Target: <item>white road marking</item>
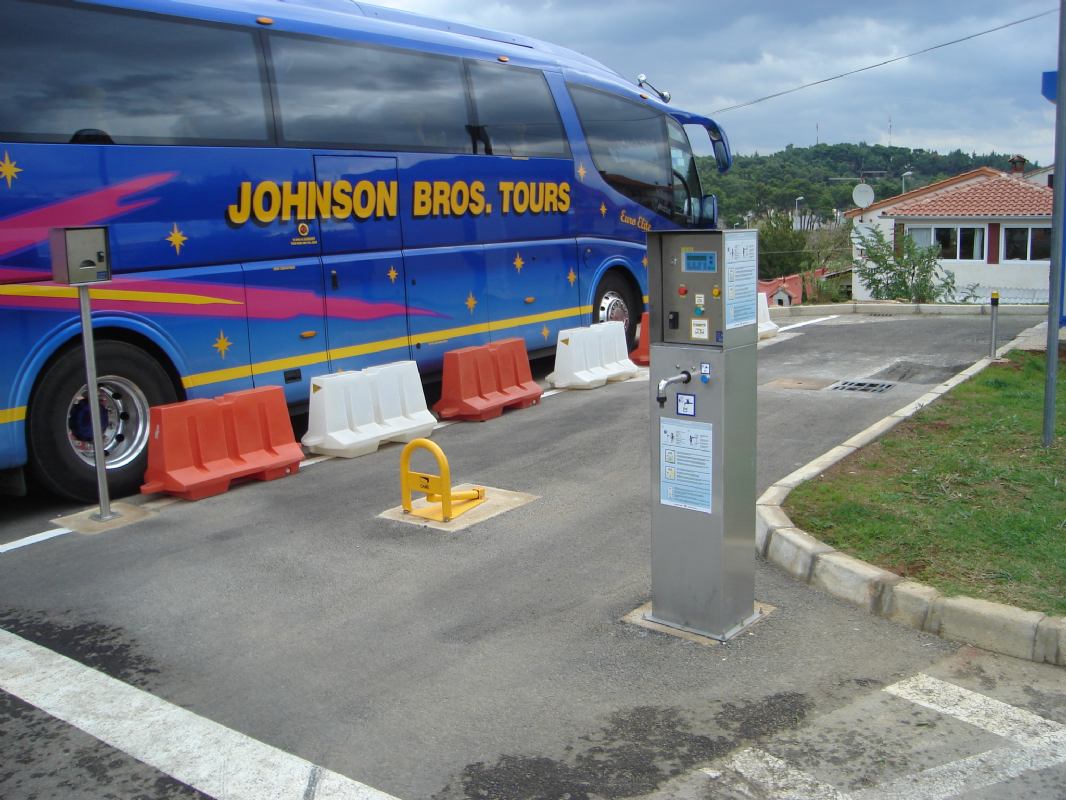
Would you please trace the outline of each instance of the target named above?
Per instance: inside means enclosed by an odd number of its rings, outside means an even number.
[[[218,800],[395,800],[392,796],[285,752],[153,696],[6,631],[0,630],[0,689],[85,732],[99,740]]]
[[[832,315],[824,317],[812,319],[782,327],[779,327],[778,332],[786,332],[798,328],[838,318],[841,315]]]
[[[67,528],[57,528],[26,537],[4,544],[0,544],[0,554],[66,534],[71,533],[71,530]]]
[[[732,772],[740,776],[741,781],[756,789],[759,797],[769,800],[942,800],[963,797],[1030,772],[1066,764],[1066,725],[925,674],[918,674],[882,690],[889,694],[1007,739],[1009,744],[886,782],[880,785],[847,793],[763,750],[756,748],[747,749],[733,756],[720,769],[708,768],[701,771],[713,778],[728,776]]]
[[[992,733],[1022,744],[1049,734],[1066,730],[1066,726],[1028,711],[921,673],[883,689],[886,692],[944,715],[952,717]]]
[[[1027,772],[1044,769],[1066,763],[1066,730],[1030,738],[1024,746],[1015,745],[994,749],[923,771],[915,775],[905,776],[889,783],[854,793],[853,800],[944,800],[957,797],[967,797],[978,791],[1019,776]]]
[[[794,767],[785,761],[757,748],[751,748],[734,755],[723,769],[738,772],[747,780],[756,784],[760,790],[759,796],[776,800],[850,800],[850,796]],[[704,773],[713,778],[717,771],[705,769]]]

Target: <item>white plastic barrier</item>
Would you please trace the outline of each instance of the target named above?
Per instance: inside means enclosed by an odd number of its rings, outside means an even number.
[[[361,371],[336,373],[312,378],[308,431],[301,440],[304,446],[316,453],[344,457],[356,457],[375,452],[384,441],[407,442],[416,438],[430,436],[437,420],[428,409],[416,364],[412,361],[403,361],[365,369]]]
[[[555,370],[548,376],[548,380],[555,388],[570,388],[587,389],[602,386],[607,382],[624,380],[637,374],[638,368],[628,357],[623,323],[619,322],[608,322],[585,328],[564,329],[559,332],[557,340]]]
[[[766,293],[758,293],[758,339],[770,338],[776,335],[780,327],[770,319],[767,295]]]
[[[611,321],[594,325],[589,330],[597,334],[600,341],[601,361],[608,372],[608,381],[617,381],[626,380],[637,375],[639,368],[629,357],[626,339],[624,322],[619,321]]]

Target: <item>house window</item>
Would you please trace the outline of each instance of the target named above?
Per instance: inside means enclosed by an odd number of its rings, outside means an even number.
[[[1051,228],[1045,227],[1004,226],[1003,260],[1040,261],[1050,260],[1050,248]]]
[[[985,256],[985,227],[961,226],[917,226],[907,228],[906,232],[918,247],[937,246],[939,250],[938,257],[945,260],[983,260]]]

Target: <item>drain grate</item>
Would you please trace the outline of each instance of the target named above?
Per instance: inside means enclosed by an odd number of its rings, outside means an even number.
[[[864,380],[842,380],[833,384],[828,387],[829,390],[855,392],[871,394],[878,394],[883,393],[894,387],[896,384],[891,382]]]

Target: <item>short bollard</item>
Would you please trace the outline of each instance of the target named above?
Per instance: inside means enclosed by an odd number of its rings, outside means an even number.
[[[420,438],[412,441],[405,446],[401,454],[400,470],[401,500],[404,513],[440,522],[448,522],[486,501],[486,490],[482,488],[453,492],[451,488],[451,476],[447,459],[441,448],[429,439]],[[434,457],[440,471],[439,476],[410,470],[411,455],[417,449],[428,450]],[[415,510],[412,505],[412,491],[423,492],[431,505]]]
[[[995,360],[997,356],[998,332],[998,309],[1000,297],[998,290],[991,293],[990,307],[991,317],[991,331],[990,358]]]

